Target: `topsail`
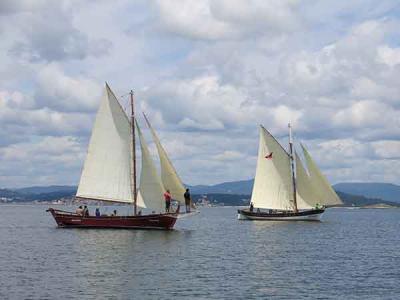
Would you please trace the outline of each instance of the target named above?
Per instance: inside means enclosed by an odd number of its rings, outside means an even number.
[[[158,213],[163,211],[165,206],[164,205],[163,195],[164,191],[163,186],[159,177],[157,173],[156,167],[151,157],[147,144],[145,140],[138,124],[136,123],[138,134],[140,140],[142,157],[142,165],[140,179],[140,184],[139,188],[140,194],[138,201],[139,201],[138,205],[144,208],[150,209]]]
[[[301,145],[303,152],[307,165],[308,170],[310,174],[309,176],[310,180],[310,186],[315,192],[319,200],[319,203],[327,206],[338,205],[343,204],[343,203],[338,196],[331,186],[326,178],[322,173],[308,152],[303,145]]]
[[[164,188],[169,190],[171,194],[173,199],[184,203],[184,198],[185,188],[174,167],[160,141],[155,131],[152,127],[149,121],[145,115],[144,116],[146,121],[151,131],[153,138],[154,142],[155,142],[160,160],[161,172],[161,178]]]

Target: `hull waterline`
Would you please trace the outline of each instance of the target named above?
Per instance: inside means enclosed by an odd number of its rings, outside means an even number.
[[[242,210],[238,210],[238,220],[250,220],[273,221],[320,221],[321,217],[325,210],[323,209],[317,209],[295,212],[278,212],[274,213],[258,212],[250,212],[247,208]]]
[[[173,229],[176,222],[179,211],[173,213],[145,215],[127,216],[102,216],[98,217],[94,216],[83,216],[73,213],[49,208],[47,211],[51,213],[59,227],[64,228],[93,228],[128,229],[151,229],[168,230]]]

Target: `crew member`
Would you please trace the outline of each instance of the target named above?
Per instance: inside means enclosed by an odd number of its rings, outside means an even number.
[[[185,203],[186,213],[189,213],[190,212],[191,200],[191,196],[188,188],[187,188],[185,193],[184,194]]]
[[[167,189],[165,193],[164,194],[165,204],[166,212],[169,212],[170,211],[171,199],[171,195],[169,190]]]
[[[76,214],[79,215],[83,215],[83,210],[82,206],[79,206],[76,210]]]

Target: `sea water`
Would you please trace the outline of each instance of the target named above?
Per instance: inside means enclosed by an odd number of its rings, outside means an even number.
[[[58,229],[50,214],[45,212],[46,207],[41,205],[0,205],[0,299],[400,299],[400,209],[330,209],[324,214],[322,222],[303,222],[237,221],[235,207],[202,208],[201,213],[195,216],[178,220],[175,230],[169,231],[94,229]]]

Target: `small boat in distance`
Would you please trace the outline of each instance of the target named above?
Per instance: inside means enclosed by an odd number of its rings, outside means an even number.
[[[271,220],[294,221],[318,221],[325,210],[325,207],[342,204],[342,202],[325,177],[321,172],[303,145],[301,145],[306,162],[309,174],[307,172],[297,154],[293,155],[294,150],[291,127],[289,123],[289,152],[287,152],[271,134],[262,126],[260,126],[260,134],[259,149],[256,173],[253,187],[250,208],[238,210],[238,219],[243,220]]]
[[[92,131],[88,150],[76,196],[78,200],[91,200],[129,204],[133,205],[133,215],[119,216],[89,216],[48,208],[59,227],[100,228],[158,229],[172,229],[178,217],[180,206],[174,211],[165,213],[165,202],[163,196],[165,190],[169,189],[173,199],[180,200],[184,192],[184,187],[171,163],[161,145],[153,129],[151,129],[157,145],[161,162],[162,176],[159,176],[147,145],[135,116],[133,92],[130,92],[131,116],[129,118],[108,85],[106,84],[105,89]],[[141,164],[140,185],[137,189],[136,168],[136,130],[139,137],[141,149]],[[149,122],[146,117],[146,122],[150,126]]]

